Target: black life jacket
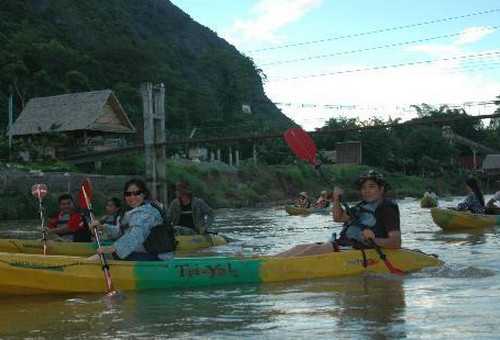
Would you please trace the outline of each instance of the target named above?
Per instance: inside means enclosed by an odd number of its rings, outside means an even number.
[[[157,254],[175,251],[177,246],[177,242],[175,238],[175,234],[174,229],[169,222],[167,215],[163,207],[162,207],[155,202],[150,202],[151,206],[158,210],[163,220],[163,223],[159,225],[152,228],[150,233],[144,242],[143,245],[146,251],[151,254],[157,255]]]

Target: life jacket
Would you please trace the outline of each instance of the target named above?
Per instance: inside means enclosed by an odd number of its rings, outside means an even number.
[[[339,244],[346,246],[346,245],[366,248],[367,246],[361,234],[363,230],[368,229],[372,230],[377,238],[387,238],[388,236],[386,229],[381,223],[381,215],[383,208],[390,207],[398,210],[397,205],[392,201],[388,199],[384,199],[382,202],[368,203],[363,201],[350,209],[350,213],[353,218],[351,221],[345,223],[343,229],[340,234]]]
[[[48,227],[51,228],[57,228],[62,226],[67,225],[71,232],[60,236],[66,241],[81,242],[91,242],[91,234],[88,228],[86,227],[85,222],[80,213],[76,212],[69,214],[64,214],[61,212],[50,220]]]
[[[163,223],[159,225],[152,228],[150,233],[144,242],[143,245],[146,251],[151,254],[157,255],[157,254],[175,251],[177,246],[177,242],[175,238],[175,234],[174,229],[171,224],[168,220],[167,215],[163,207],[155,202],[150,202],[151,206],[158,210],[163,220]]]

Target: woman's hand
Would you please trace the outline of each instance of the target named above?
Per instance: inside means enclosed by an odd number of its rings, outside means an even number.
[[[103,247],[97,248],[96,252],[98,253],[96,254],[102,255],[107,254],[111,254],[115,252],[115,248],[112,246],[105,246]]]
[[[91,231],[93,231],[94,228],[98,228],[96,229],[101,230],[105,227],[97,220],[95,220],[91,222],[88,226]]]

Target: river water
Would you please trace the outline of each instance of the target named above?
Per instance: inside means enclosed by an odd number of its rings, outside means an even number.
[[[181,338],[229,339],[238,337],[248,339],[302,339],[307,338],[368,339],[405,338],[432,339],[500,339],[500,240],[497,228],[491,228],[472,233],[445,233],[433,223],[428,209],[421,209],[414,199],[399,200],[402,220],[404,246],[438,254],[447,266],[408,275],[401,279],[390,274],[274,284],[236,286],[176,291],[127,292],[124,301],[107,303],[98,295],[22,297],[2,298],[0,312],[0,339],[35,338],[74,338],[94,339],[106,337],[117,339]],[[231,244],[206,251],[205,254],[272,254],[289,248],[295,244],[325,240],[338,228],[327,215],[312,215],[307,217],[287,216],[283,209],[239,210],[218,210],[217,231],[238,240]],[[0,223],[0,237],[37,238],[36,223]],[[441,205],[455,205],[458,198],[450,198]]]

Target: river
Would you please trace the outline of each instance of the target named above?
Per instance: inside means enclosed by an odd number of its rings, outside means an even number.
[[[444,267],[426,270],[400,278],[389,274],[273,284],[218,287],[192,290],[168,291],[127,292],[124,300],[110,304],[105,302],[100,295],[22,297],[2,298],[0,312],[0,339],[30,338],[34,339],[75,338],[96,339],[106,337],[117,339],[181,338],[228,339],[234,338],[257,339],[302,339],[306,338],[369,339],[403,338],[500,339],[500,240],[497,227],[470,233],[445,233],[433,223],[428,209],[421,209],[415,199],[399,200],[402,223],[404,246],[436,254],[447,263]],[[331,222],[331,216],[313,215],[307,217],[287,216],[283,209],[218,210],[217,231],[239,241],[214,249],[206,250],[202,254],[272,254],[289,248],[295,244],[325,240],[339,227]],[[32,222],[0,223],[0,237],[34,238],[38,236],[36,221]],[[454,205],[459,199],[450,198],[441,205]]]

